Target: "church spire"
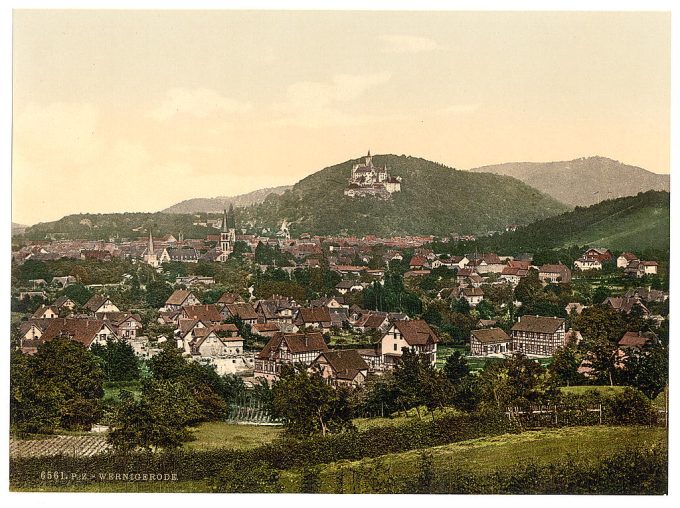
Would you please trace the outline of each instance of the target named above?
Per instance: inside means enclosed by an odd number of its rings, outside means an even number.
[[[223,232],[228,232],[227,221],[227,212],[225,208],[223,211],[222,231]]]
[[[152,234],[152,232],[150,228],[149,233],[148,254],[150,255],[153,254],[154,250]]]

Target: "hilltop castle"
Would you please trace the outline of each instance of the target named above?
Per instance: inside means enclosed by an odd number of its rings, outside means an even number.
[[[401,191],[401,178],[390,176],[386,163],[382,169],[374,166],[371,155],[369,150],[367,155],[362,163],[353,164],[352,172],[348,187],[344,190],[344,195],[352,197],[374,196],[386,199],[390,197],[392,193]]]

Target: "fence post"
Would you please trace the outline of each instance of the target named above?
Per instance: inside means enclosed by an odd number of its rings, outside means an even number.
[[[602,405],[600,402],[599,407],[599,424],[602,425]]]

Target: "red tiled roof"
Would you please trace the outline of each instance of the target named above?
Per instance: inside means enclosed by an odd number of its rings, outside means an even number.
[[[394,326],[400,331],[406,341],[410,346],[419,345],[425,345],[431,342],[436,343],[440,342],[439,338],[425,321],[421,319],[422,320],[404,320],[394,322]]]

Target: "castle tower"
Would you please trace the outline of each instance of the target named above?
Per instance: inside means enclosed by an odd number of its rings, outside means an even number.
[[[365,166],[367,167],[371,167],[372,165],[372,157],[369,148],[367,156],[365,158]]]

